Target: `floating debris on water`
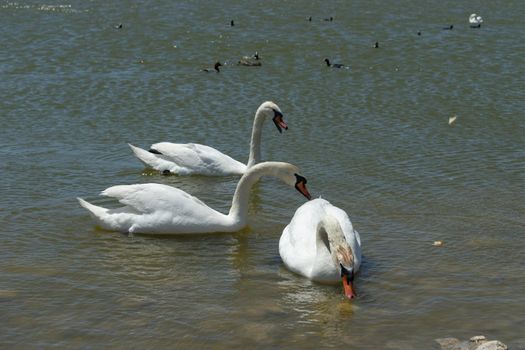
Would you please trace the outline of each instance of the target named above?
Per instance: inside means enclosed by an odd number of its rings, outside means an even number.
[[[442,350],[506,350],[508,349],[507,345],[497,340],[493,340],[489,341],[485,336],[479,335],[471,338],[467,341],[461,341],[456,338],[439,338],[434,340],[440,345]]]

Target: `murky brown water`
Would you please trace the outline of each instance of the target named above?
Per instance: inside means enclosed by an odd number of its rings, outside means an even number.
[[[523,4],[480,1],[423,3],[408,1],[387,3],[378,1],[336,2],[158,2],[149,5],[135,2],[1,2],[0,71],[0,172],[2,176],[0,204],[0,348],[247,348],[256,344],[261,348],[429,349],[437,337],[467,338],[478,333],[504,341],[513,349],[525,349],[525,220],[524,76],[525,70]],[[265,179],[255,188],[251,199],[250,227],[240,233],[191,237],[130,236],[98,230],[74,198],[80,196],[99,204],[112,204],[97,194],[111,185],[153,182],[179,186],[219,210],[227,211],[238,178],[164,177],[145,170],[126,145],[128,141],[144,148],[157,141],[198,142],[213,146],[240,160],[246,160],[253,114],[263,100],[274,100],[281,108],[291,129],[281,136],[268,124],[263,131],[263,158],[299,164],[314,197],[320,195],[347,211],[362,237],[364,261],[356,282],[359,298],[348,303],[339,287],[314,284],[285,270],[278,254],[278,237],[304,198],[274,179]],[[257,68],[237,67],[234,62],[258,50],[264,66]],[[227,62],[221,74],[205,74],[199,70],[217,60]],[[468,16],[475,11],[486,19],[480,30],[468,28]],[[348,70],[327,69],[323,58],[350,65]],[[436,239],[445,242],[441,248],[431,245]],[[458,118],[451,127],[447,122],[452,114]],[[441,30],[454,23],[453,31]],[[334,15],[333,23],[322,20]]]

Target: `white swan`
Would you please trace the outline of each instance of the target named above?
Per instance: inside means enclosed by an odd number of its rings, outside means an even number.
[[[474,13],[469,16],[469,23],[471,24],[471,28],[477,28],[481,27],[481,23],[483,23],[483,21],[482,17]]]
[[[280,133],[284,129],[288,129],[288,125],[284,122],[282,113],[280,109],[275,103],[267,101],[261,104],[256,112],[253,124],[248,163],[244,164],[230,157],[211,147],[204,145],[191,143],[187,144],[180,144],[165,142],[153,144],[148,151],[129,144],[135,155],[145,164],[165,174],[172,173],[182,175],[187,175],[196,174],[214,176],[237,175],[242,175],[248,168],[261,161],[261,152],[260,145],[263,122],[268,118],[272,119]]]
[[[100,194],[116,198],[126,206],[115,209],[109,209],[93,205],[78,197],[80,205],[87,209],[100,226],[105,229],[123,232],[136,233],[169,234],[188,233],[236,232],[246,226],[247,221],[249,194],[251,187],[264,175],[277,177],[281,179],[287,184],[293,186],[306,197],[310,200],[310,195],[306,187],[306,179],[298,174],[298,168],[291,164],[279,162],[265,162],[252,166],[241,178],[237,186],[228,215],[223,214],[209,207],[198,199],[179,189],[161,184],[142,184],[114,186],[105,190]]]
[[[361,243],[359,233],[354,229],[346,212],[339,208],[334,206],[324,199],[319,198],[307,202],[297,209],[290,223],[284,229],[279,242],[279,253],[286,267],[292,271],[314,281],[323,282],[334,282],[342,279],[345,295],[350,299],[356,296],[353,287],[354,274],[358,271],[361,261]]]

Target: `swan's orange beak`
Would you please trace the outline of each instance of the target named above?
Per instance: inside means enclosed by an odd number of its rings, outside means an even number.
[[[311,199],[311,196],[309,192],[306,187],[307,179],[300,175],[296,174],[294,174],[296,178],[295,188],[309,200]]]
[[[309,200],[311,200],[311,196],[309,192],[304,183],[300,183],[297,185],[297,189]]]
[[[344,290],[345,295],[348,299],[352,299],[356,297],[357,296],[353,288],[353,282],[351,281],[349,281],[349,279],[347,275],[343,275],[342,279]]]
[[[285,123],[283,119],[283,115],[280,112],[274,111],[275,117],[274,115],[273,121],[277,128],[280,133],[282,133],[282,129],[283,129],[287,130],[288,128],[287,124]]]
[[[311,196],[304,182],[298,182],[295,187],[299,192],[309,200],[311,200]]]

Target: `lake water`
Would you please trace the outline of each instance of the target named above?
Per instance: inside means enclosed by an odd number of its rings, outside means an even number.
[[[311,1],[218,2],[202,1],[92,1],[0,1],[0,122],[0,348],[182,348],[261,348],[430,349],[438,337],[466,338],[479,334],[503,341],[513,349],[525,349],[525,92],[525,3],[520,1]],[[362,239],[364,262],[356,280],[357,300],[345,300],[340,286],[314,284],[284,269],[278,251],[279,236],[305,198],[275,179],[265,178],[252,191],[249,228],[233,234],[169,237],[133,236],[100,230],[74,198],[79,196],[100,205],[115,205],[97,194],[111,185],[153,182],[180,187],[223,213],[228,210],[238,177],[162,176],[143,167],[125,143],[145,147],[160,141],[204,143],[246,162],[254,111],[265,99],[278,103],[290,128],[280,136],[269,122],[263,130],[263,159],[291,162],[301,167],[311,192],[346,210]],[[239,58],[259,51],[263,67],[235,66]],[[468,16],[475,11],[486,20],[480,29],[469,29]],[[201,72],[217,60],[226,64],[220,74]],[[323,58],[348,65],[351,69],[328,69]],[[449,126],[448,119],[456,114],[457,120]],[[453,23],[454,30],[441,30]]]

